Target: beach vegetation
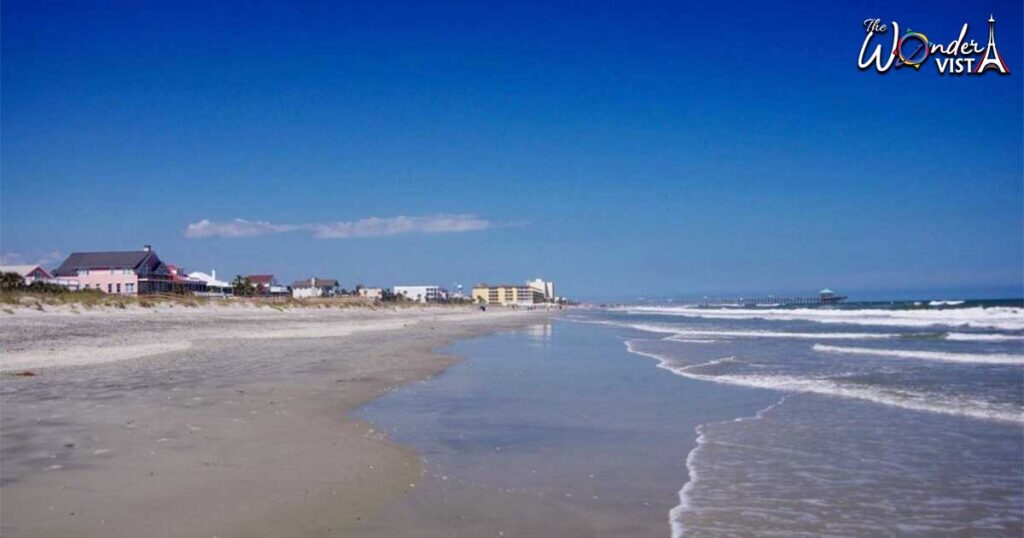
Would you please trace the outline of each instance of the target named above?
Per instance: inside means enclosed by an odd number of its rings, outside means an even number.
[[[169,293],[134,295],[111,294],[94,288],[73,290],[51,283],[35,282],[31,285],[17,287],[17,279],[8,278],[9,286],[0,290],[0,304],[4,305],[4,313],[15,314],[19,308],[52,311],[57,307],[66,312],[81,314],[83,310],[109,309],[118,310],[184,307],[191,308],[210,306],[272,308],[278,311],[307,308],[325,309],[366,309],[375,310],[384,304],[398,308],[413,308],[425,306],[458,308],[470,305],[470,300],[423,304],[401,296],[388,295],[381,299],[372,299],[350,294],[327,297],[297,299],[289,296],[283,297],[260,296],[246,277],[238,277],[234,284],[240,284],[245,293],[227,297],[206,297],[188,293]]]
[[[244,277],[241,275],[236,275],[236,276],[232,283],[233,294],[237,297],[249,297],[255,295],[257,290],[249,277]]]
[[[6,291],[20,289],[25,287],[24,279],[20,274],[13,272],[0,272],[0,289]]]

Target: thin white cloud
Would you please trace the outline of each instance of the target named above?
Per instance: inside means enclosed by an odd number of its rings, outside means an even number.
[[[190,238],[223,237],[233,238],[258,236],[297,230],[298,226],[290,225],[275,224],[263,221],[249,221],[237,218],[226,222],[217,222],[204,219],[198,222],[189,224],[184,235]]]
[[[492,223],[484,219],[471,215],[437,215],[417,217],[400,216],[388,218],[373,217],[356,221],[310,225],[315,237],[324,238],[336,238],[340,239],[362,237],[386,236],[404,234],[415,234],[453,233],[484,230],[492,227]]]
[[[429,234],[456,233],[485,230],[497,226],[494,222],[469,214],[440,214],[429,216],[400,216],[383,218],[373,217],[354,221],[296,224],[279,224],[262,221],[250,221],[239,219],[223,222],[212,221],[205,219],[188,225],[185,235],[190,238],[223,237],[229,238],[248,237],[298,231],[310,232],[314,237],[328,239],[341,239],[388,236],[407,234]]]

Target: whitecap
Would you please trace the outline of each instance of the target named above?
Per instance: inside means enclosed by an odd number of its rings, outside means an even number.
[[[739,374],[709,375],[693,372],[696,368],[711,365],[714,361],[692,365],[679,366],[674,364],[665,356],[636,349],[632,341],[626,341],[627,351],[659,361],[657,366],[684,377],[717,383],[789,392],[805,392],[845,398],[864,400],[880,404],[904,409],[989,420],[1024,424],[1024,410],[1009,404],[1001,405],[978,400],[934,393],[897,390],[858,384],[843,384],[830,379],[808,377],[804,378],[788,375],[757,375]],[[730,360],[735,361],[736,357],[727,357],[716,361]]]
[[[901,338],[909,335],[893,333],[822,332],[751,331],[733,330],[697,330],[683,329],[676,326],[647,323],[635,323],[599,320],[569,319],[570,321],[627,328],[661,334],[669,334],[674,335],[667,340],[682,342],[691,342],[699,340],[703,342],[713,342],[715,338],[733,337],[738,338],[780,338],[803,339],[878,339]]]
[[[834,346],[819,344],[815,344],[812,349],[819,352],[880,356],[913,359],[929,360],[947,362],[982,364],[1011,364],[1015,365],[1024,364],[1024,355],[998,354],[954,353],[947,352],[912,350],[903,350]]]
[[[949,333],[944,337],[948,340],[957,341],[1017,341],[1024,340],[1024,335],[1016,335],[985,333],[954,333]]]
[[[674,331],[674,336],[667,339],[675,341],[681,338],[724,337],[751,338],[807,339],[880,339],[899,338],[905,335],[890,333],[851,333],[839,332],[821,333],[766,331],[711,330],[681,330]]]
[[[713,309],[693,307],[630,307],[623,309],[630,314],[648,314],[730,320],[757,319],[789,321],[809,321],[823,323],[860,325],[924,327],[933,326],[973,327],[1006,330],[1024,330],[1024,311],[1018,308],[1006,307],[980,307],[937,309],[842,309],[820,308],[750,309]]]

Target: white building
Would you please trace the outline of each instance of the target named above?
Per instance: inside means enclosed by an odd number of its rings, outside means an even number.
[[[312,278],[294,282],[292,286],[292,294],[293,298],[305,298],[328,297],[336,295],[338,291],[338,282],[334,279],[329,279],[312,277]]]
[[[423,303],[430,302],[443,301],[447,299],[447,290],[439,286],[424,285],[420,286],[394,286],[393,291],[396,296],[406,298],[410,300]]]
[[[188,273],[188,277],[205,283],[207,287],[207,293],[211,295],[219,295],[224,296],[233,294],[233,286],[231,283],[217,279],[216,270],[212,270],[209,274],[197,271]]]
[[[545,302],[551,302],[555,301],[554,286],[553,282],[545,281],[540,278],[539,278],[525,282],[527,285],[543,294]]]
[[[384,297],[384,288],[370,288],[360,287],[357,291],[358,296],[362,298],[374,300],[382,300]]]

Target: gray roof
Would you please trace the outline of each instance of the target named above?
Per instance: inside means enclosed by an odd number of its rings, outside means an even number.
[[[153,251],[118,251],[116,252],[79,252],[73,253],[52,273],[56,276],[76,276],[78,269],[124,268],[137,269],[145,263],[151,270],[159,267],[162,263]]]
[[[292,288],[331,287],[337,287],[337,280],[333,279],[319,278],[315,277],[313,278],[293,282]]]

